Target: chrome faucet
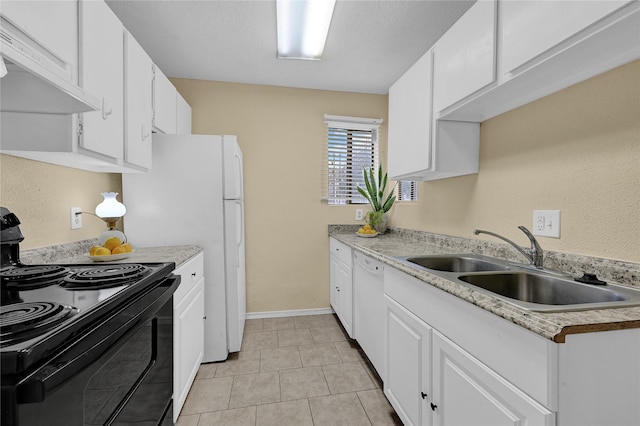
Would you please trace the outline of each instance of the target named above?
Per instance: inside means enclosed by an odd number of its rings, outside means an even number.
[[[474,230],[474,235],[487,234],[496,237],[510,244],[511,245],[528,259],[531,265],[539,269],[543,269],[543,251],[539,244],[531,232],[525,226],[517,226],[529,239],[531,243],[530,249],[527,251],[510,240],[495,233],[478,229]]]

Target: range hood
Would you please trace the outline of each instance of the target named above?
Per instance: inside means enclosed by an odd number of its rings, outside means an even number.
[[[87,93],[73,82],[73,71],[70,66],[3,18],[0,23],[0,55],[5,62],[8,74],[0,79],[0,112],[11,112],[61,114],[69,114],[99,110],[100,102],[97,98]]]

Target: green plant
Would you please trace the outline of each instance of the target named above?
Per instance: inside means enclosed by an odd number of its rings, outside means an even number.
[[[377,181],[372,168],[363,170],[365,189],[357,185],[358,192],[368,201],[371,206],[373,211],[369,215],[369,221],[372,226],[380,222],[382,215],[390,210],[396,200],[395,191],[395,184],[391,191],[385,197],[385,192],[387,184],[387,173],[383,174],[381,164],[378,169],[378,176]]]

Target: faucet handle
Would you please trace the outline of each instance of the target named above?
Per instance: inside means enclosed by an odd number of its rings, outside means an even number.
[[[529,250],[534,262],[533,262],[536,267],[541,268],[543,267],[543,250],[535,237],[526,227],[521,225],[517,227],[530,239],[531,245]]]

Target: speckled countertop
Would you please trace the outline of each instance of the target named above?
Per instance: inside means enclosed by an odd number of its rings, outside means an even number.
[[[371,238],[362,238],[355,235],[356,226],[329,225],[329,234],[344,243],[380,261],[527,329],[541,336],[558,343],[564,342],[566,335],[571,334],[634,328],[640,328],[640,307],[616,308],[547,313],[529,311],[504,302],[497,298],[484,294],[452,281],[398,261],[393,257],[402,256],[473,253],[519,262],[523,261],[514,249],[505,244],[496,244],[481,240],[460,238],[401,229],[392,229],[386,234]],[[617,261],[549,251],[545,253],[545,268],[580,275],[584,272],[597,272],[599,277],[608,281],[631,286],[640,286],[640,264]]]
[[[87,255],[91,246],[97,244],[97,240],[90,239],[81,241],[41,248],[22,251],[20,257],[21,261],[26,264],[46,264],[50,263],[65,264],[104,264],[107,262],[96,262],[90,259]],[[179,246],[172,246],[150,247],[135,248],[130,257],[112,263],[143,263],[166,262],[174,262],[178,267],[203,250],[201,247],[194,245],[183,245]]]

